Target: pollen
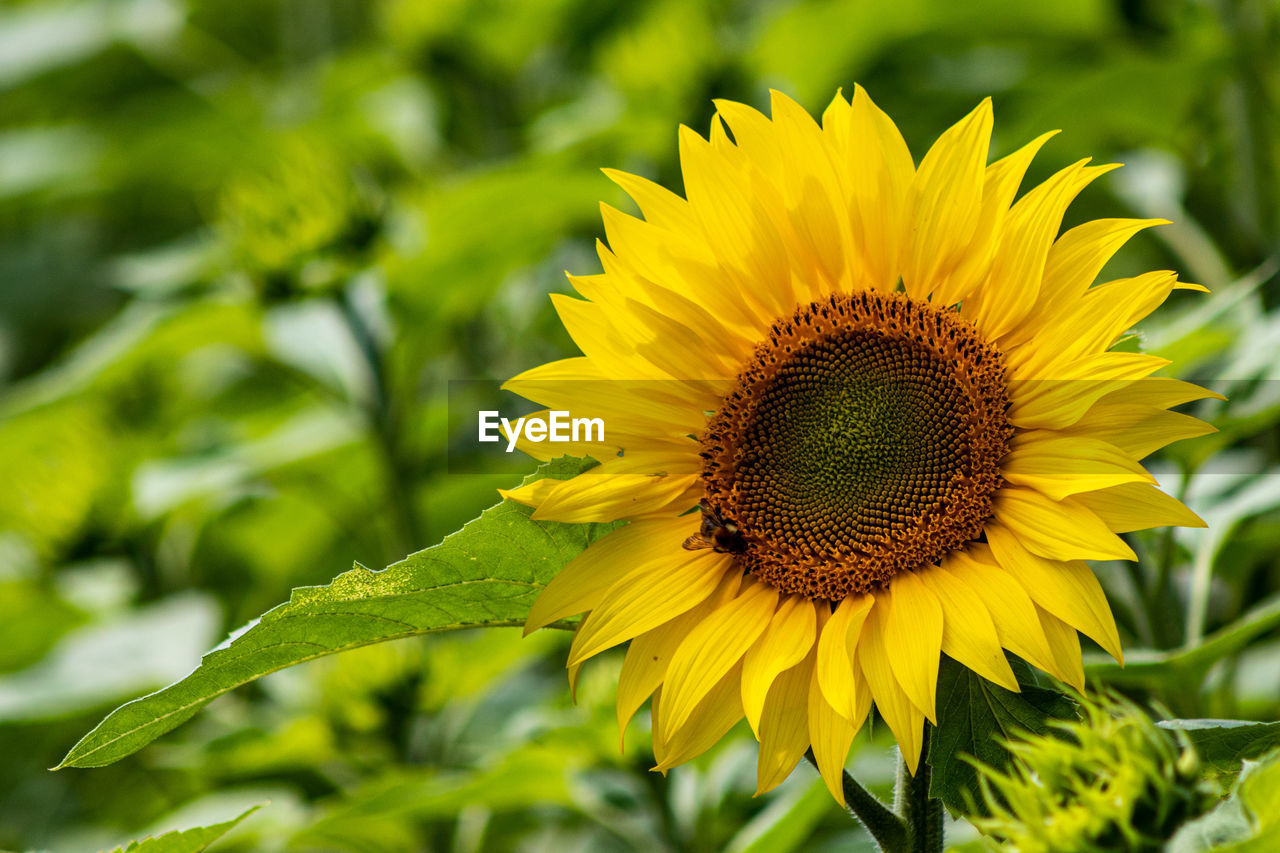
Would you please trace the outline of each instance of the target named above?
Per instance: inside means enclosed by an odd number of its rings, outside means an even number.
[[[812,303],[774,324],[700,438],[705,512],[736,525],[741,545],[734,556],[741,568],[783,592],[832,601],[879,588],[898,572],[921,569],[980,537],[984,523],[993,516],[993,495],[1004,484],[998,469],[1012,435],[1003,356],[955,311],[901,295],[863,292]]]

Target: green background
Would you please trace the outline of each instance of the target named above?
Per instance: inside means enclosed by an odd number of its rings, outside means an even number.
[[[676,125],[707,131],[715,96],[766,107],[774,86],[816,113],[856,81],[898,122],[915,155],[987,94],[996,102],[995,156],[1060,127],[1030,172],[1035,181],[1082,157],[1128,165],[1089,188],[1067,217],[1158,216],[1176,224],[1138,236],[1106,272],[1112,277],[1169,267],[1215,294],[1180,293],[1144,326],[1143,347],[1176,360],[1171,373],[1211,384],[1232,400],[1190,408],[1223,430],[1150,460],[1164,482],[1212,524],[1210,530],[1133,536],[1142,566],[1099,565],[1135,665],[1122,673],[1090,656],[1093,674],[1183,716],[1280,717],[1280,474],[1280,278],[1280,13],[1274,3],[1153,0],[806,2],[342,0],[83,0],[0,4],[0,847],[87,851],[158,831],[221,821],[270,799],[221,842],[220,850],[579,850],[858,849],[867,843],[802,767],[777,793],[752,800],[755,747],[742,728],[706,758],[663,777],[652,773],[643,720],[619,755],[612,703],[618,656],[587,666],[572,706],[561,669],[567,638],[552,632],[521,640],[516,629],[444,635],[367,648],[276,674],[219,699],[192,722],[111,768],[47,771],[111,707],[182,676],[228,633],[308,584],[324,583],[356,562],[379,567],[436,542],[487,506],[519,476],[450,473],[469,448],[470,412],[450,411],[449,380],[499,379],[573,351],[546,294],[567,289],[562,271],[597,272],[598,201],[634,209],[598,168],[626,168],[677,188]],[[860,737],[851,767],[882,791],[893,768],[888,739]]]

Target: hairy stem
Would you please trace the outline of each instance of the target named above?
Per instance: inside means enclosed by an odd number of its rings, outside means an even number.
[[[870,833],[881,850],[887,853],[906,853],[911,849],[908,845],[907,827],[906,822],[850,776],[846,771],[843,775],[842,786],[847,809]],[[811,749],[804,755],[816,769],[818,765]]]

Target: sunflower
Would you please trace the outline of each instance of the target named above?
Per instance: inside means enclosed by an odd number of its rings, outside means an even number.
[[[1118,533],[1165,525],[1203,526],[1193,512],[1162,492],[1137,460],[1173,441],[1213,430],[1169,408],[1212,393],[1179,380],[1148,378],[1169,362],[1151,355],[1111,349],[1128,329],[1184,284],[1168,271],[1092,285],[1104,265],[1129,237],[1161,220],[1095,220],[1058,234],[1066,206],[1084,187],[1114,166],[1069,165],[1014,201],[1024,173],[1050,133],[987,165],[993,118],[989,99],[941,136],[917,166],[894,123],[858,87],[850,102],[838,94],[818,123],[794,101],[774,92],[770,117],[739,103],[719,102],[708,139],[682,126],[679,148],[686,198],[630,173],[605,171],[639,206],[642,219],[602,205],[607,244],[597,244],[603,273],[569,278],[582,299],[552,295],[564,325],[584,355],[529,369],[503,386],[542,405],[603,418],[608,444],[521,444],[532,456],[591,455],[603,463],[570,480],[543,479],[504,495],[535,508],[533,518],[562,522],[628,522],[590,546],[550,582],[528,615],[528,632],[583,612],[567,659],[571,676],[590,657],[629,640],[619,679],[617,713],[621,730],[650,696],[656,769],[663,771],[705,752],[744,716],[759,740],[758,791],[779,785],[809,748],[832,795],[843,804],[842,771],[853,739],[874,705],[893,733],[910,773],[918,767],[926,720],[937,723],[936,685],[942,653],[1004,688],[1019,690],[1005,649],[1068,684],[1084,687],[1079,631],[1121,660],[1121,645],[1104,593],[1085,561],[1137,559]]]

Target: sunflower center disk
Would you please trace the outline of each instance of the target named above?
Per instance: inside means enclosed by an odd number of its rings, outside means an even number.
[[[900,295],[860,293],[813,303],[775,324],[702,438],[704,509],[712,517],[737,526],[740,546],[734,550],[742,567],[780,590],[833,601],[878,587],[899,571],[921,568],[977,538],[992,513],[992,497],[1002,483],[998,468],[1013,430],[1007,422],[1003,356],[955,313]]]

